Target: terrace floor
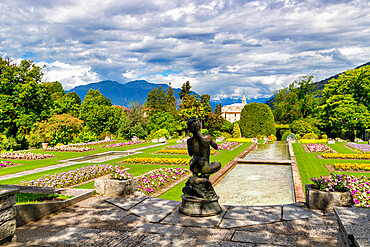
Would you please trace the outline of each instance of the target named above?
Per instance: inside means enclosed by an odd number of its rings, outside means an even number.
[[[333,213],[307,209],[302,203],[289,204],[272,206],[223,206],[223,211],[220,215],[211,217],[190,217],[182,215],[178,211],[179,202],[145,196],[138,193],[127,197],[107,197],[95,196],[45,217],[17,228],[16,233],[18,242],[9,244],[6,246],[337,246],[337,233],[338,227],[336,219]]]

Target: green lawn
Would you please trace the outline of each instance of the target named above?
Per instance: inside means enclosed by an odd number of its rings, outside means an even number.
[[[350,160],[328,159],[319,159],[315,156],[322,153],[306,153],[300,143],[294,143],[293,147],[297,162],[303,186],[308,183],[312,183],[309,179],[313,177],[326,176],[330,173],[323,165],[338,163],[370,163],[370,160]],[[351,150],[343,146],[345,143],[338,143],[334,144],[327,145],[340,153],[356,153]],[[349,172],[335,172],[335,174],[344,174],[358,176],[364,175],[369,177],[370,173],[360,172],[353,173]]]

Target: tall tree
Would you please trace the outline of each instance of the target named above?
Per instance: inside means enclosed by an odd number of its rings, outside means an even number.
[[[174,116],[178,115],[177,114],[176,103],[176,99],[174,95],[174,91],[170,82],[168,89],[167,88],[166,99],[166,103],[167,112],[169,112]]]
[[[29,133],[33,124],[45,119],[50,116],[51,95],[46,88],[41,85],[41,79],[43,75],[41,67],[37,66],[31,61],[22,60],[19,65],[18,65],[9,60],[6,60],[0,57],[0,132],[9,137],[17,137],[18,140],[23,140],[25,135]]]
[[[152,89],[150,93],[148,95],[146,102],[146,107],[150,109],[149,110],[150,115],[153,115],[159,112],[165,112],[167,108],[167,99],[165,90],[160,86],[157,88]]]
[[[220,102],[218,105],[216,105],[214,112],[215,115],[221,115],[222,111],[222,106]]]
[[[187,81],[187,82],[183,84],[179,93],[179,96],[181,100],[186,96],[190,94],[191,90],[190,92],[191,86],[189,81]]]

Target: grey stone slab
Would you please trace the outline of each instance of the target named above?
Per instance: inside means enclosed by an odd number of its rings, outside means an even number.
[[[109,202],[117,206],[126,210],[128,210],[136,205],[140,203],[148,198],[148,196],[143,195],[139,193],[134,193],[134,194],[129,196],[123,197],[102,197],[105,201]]]
[[[213,228],[197,227],[188,227],[184,232],[182,236],[182,237],[191,238],[202,239],[212,241],[230,240],[231,239],[233,234],[234,234],[234,230],[218,229]]]
[[[2,240],[14,234],[16,229],[16,221],[17,220],[14,219],[1,223],[0,228],[0,240]]]
[[[145,200],[130,209],[130,213],[131,212],[144,218],[148,221],[151,222],[158,222],[160,221],[172,212],[181,202],[177,201],[164,200],[162,199],[149,197]]]
[[[165,237],[162,236],[157,234],[153,234],[148,236],[140,243],[139,247],[150,246],[150,247],[157,246],[169,246],[173,247],[194,246],[197,240],[193,238],[182,238],[165,236]]]
[[[200,247],[252,247],[256,246],[255,244],[251,243],[244,243],[229,241],[222,241],[212,240],[214,241],[206,240],[198,240],[195,245],[195,246]],[[276,247],[276,246],[277,245],[273,246]]]
[[[146,237],[135,233],[130,233],[118,231],[105,231],[97,229],[76,228],[72,227],[61,231],[57,232],[50,236],[40,239],[33,240],[31,244],[65,245],[82,246],[123,246],[121,243],[129,238],[132,246],[136,245]]]
[[[233,225],[233,222],[235,222],[235,227],[241,226],[243,221],[246,225],[255,224],[268,223],[277,222],[281,221],[281,206],[278,205],[274,206],[230,206],[226,213],[224,217],[223,223],[221,223],[220,227],[231,226]]]
[[[325,215],[324,214],[324,212],[320,210],[313,210],[309,209],[302,203],[297,203],[293,204],[287,204],[283,205],[283,220],[295,220],[300,219],[317,217]]]
[[[14,194],[12,195],[8,195],[0,198],[0,210],[2,210],[10,207],[14,205],[15,205],[15,196]]]
[[[132,232],[147,233],[153,233],[164,235],[175,236],[179,236],[184,232],[185,228],[186,227],[181,226],[177,226],[160,224],[156,223],[141,222],[131,229]]]
[[[191,226],[210,227],[214,227],[218,225],[221,221],[224,215],[225,211],[224,207],[223,210],[221,214],[215,216],[205,217],[191,217],[180,213],[177,209],[175,210],[160,223],[169,224],[187,226]]]
[[[12,195],[13,195],[20,190],[17,189],[15,188],[0,187],[0,198],[2,197],[6,197]]]
[[[288,246],[295,246],[296,237],[289,235],[284,235],[274,234],[270,232],[266,231],[256,232],[236,231],[232,239],[232,241],[243,242],[261,244],[270,244]]]
[[[15,207],[11,207],[0,211],[0,224],[7,221],[15,218],[16,214],[16,212]]]
[[[370,209],[366,208],[351,208],[341,207],[337,207],[333,209],[339,220],[340,224],[340,226],[343,226],[347,234],[362,237],[360,236],[365,236],[367,235],[370,239]]]

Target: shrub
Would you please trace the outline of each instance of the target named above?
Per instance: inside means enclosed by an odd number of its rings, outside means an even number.
[[[45,121],[37,123],[34,126],[28,140],[31,146],[39,146],[43,142],[47,142],[51,145],[55,145],[58,143],[72,143],[73,139],[77,137],[78,133],[82,130],[82,125],[83,121],[82,121],[77,118],[67,114],[63,114],[59,115],[55,115],[51,117]]]
[[[77,136],[74,138],[73,143],[85,143],[95,141],[97,140],[97,136],[94,132],[90,131],[80,131]]]
[[[313,139],[318,139],[318,135],[314,133],[309,133],[304,135],[303,134],[302,139],[310,139],[315,138]]]
[[[297,120],[293,122],[291,128],[293,132],[302,135],[307,134],[313,132],[311,124],[308,123],[303,120]]]
[[[222,132],[221,135],[221,137],[223,137],[227,139],[232,138],[232,135],[226,132]]]
[[[148,137],[149,140],[153,139],[157,139],[163,137],[164,137],[168,138],[169,136],[169,131],[165,129],[160,129],[155,132],[152,132]]]
[[[201,129],[201,134],[204,135],[208,135],[209,133],[208,129]]]
[[[283,135],[281,139],[281,141],[286,141],[288,136],[293,133],[289,132],[291,131],[286,131]]]
[[[246,105],[245,105],[242,111],[241,115],[241,119],[239,125],[243,136],[248,137],[255,137],[259,135],[269,136],[271,134],[275,134],[276,132],[275,124],[273,114],[269,106],[265,104],[261,103],[251,103]]]
[[[276,141],[278,139],[274,136],[276,135],[270,134],[272,135],[268,136],[268,139],[272,141]]]
[[[240,138],[242,137],[241,134],[240,128],[238,123],[234,123],[233,130],[233,132],[232,137],[235,138]]]
[[[322,134],[322,139],[328,139],[328,137],[325,133],[323,136]]]
[[[300,140],[301,138],[302,137],[298,134],[296,134],[295,137],[296,140]]]

